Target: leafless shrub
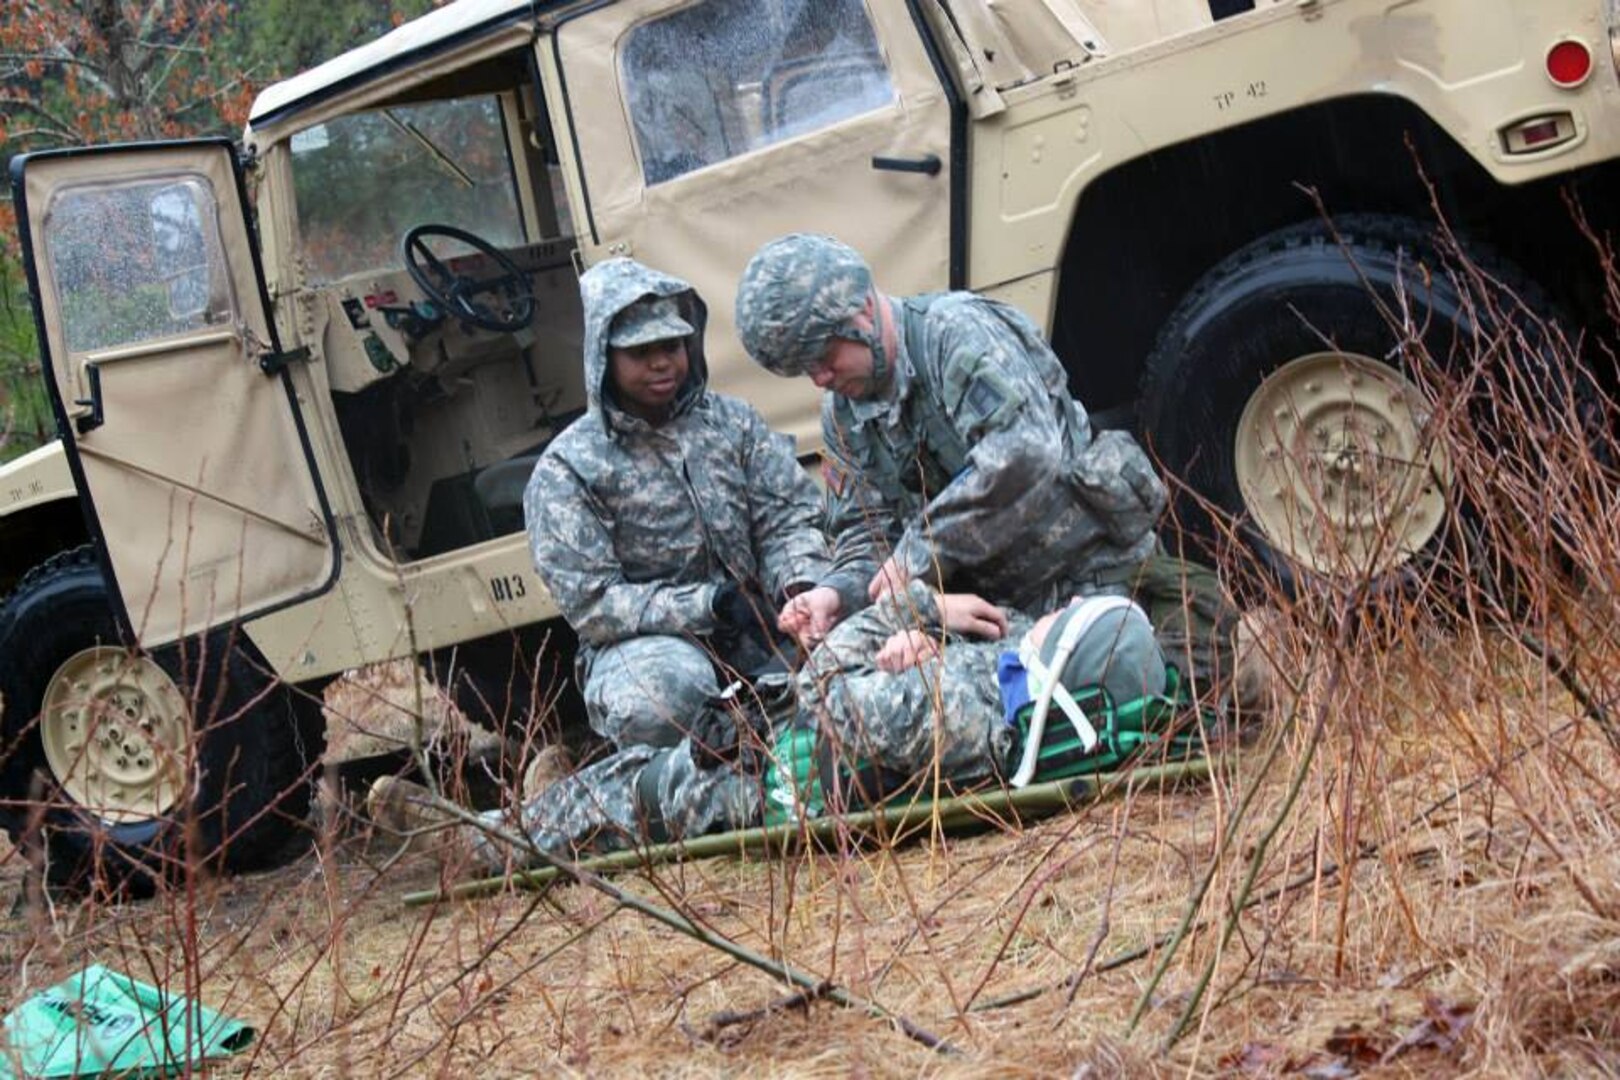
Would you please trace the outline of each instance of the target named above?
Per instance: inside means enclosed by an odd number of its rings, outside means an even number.
[[[330,793],[309,855],[264,876],[226,879],[184,855],[150,902],[116,902],[103,892],[70,903],[40,886],[39,848],[0,856],[0,875],[21,898],[0,942],[9,1003],[95,959],[255,1022],[262,1035],[236,1069],[278,1075],[385,1075],[529,1070],[1009,1075],[1346,1075],[1382,1065],[1418,1073],[1601,1074],[1619,1068],[1620,770],[1612,712],[1620,690],[1614,360],[1441,231],[1438,260],[1413,263],[1408,287],[1444,273],[1468,299],[1470,332],[1440,357],[1400,330],[1422,305],[1396,297],[1387,308],[1407,376],[1422,393],[1455,490],[1441,544],[1387,572],[1279,587],[1251,559],[1242,521],[1228,522],[1220,568],[1255,615],[1251,636],[1281,683],[1276,707],[1247,746],[1197,789],[1143,788],[1042,823],[986,822],[980,834],[854,835],[796,854],[640,867],[615,882],[715,935],[903,1016],[961,1051],[949,1059],[857,1011],[833,1007],[822,987],[791,987],[701,942],[636,915],[609,894],[566,885],[401,913],[399,893],[438,886],[455,873],[378,835]],[[371,729],[383,711],[434,712],[432,693],[418,707],[413,672],[368,673],[325,700]],[[530,748],[551,738],[543,707],[516,741]]]

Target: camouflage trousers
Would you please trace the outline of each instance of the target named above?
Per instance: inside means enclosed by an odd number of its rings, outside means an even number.
[[[875,653],[897,628],[893,610],[871,607],[837,626],[798,675],[798,703],[782,722],[817,726],[818,734],[890,775],[913,780],[965,784],[994,775],[1002,767],[1011,735],[1002,725],[996,659],[1009,642],[946,642],[941,656],[897,675],[876,668]],[[521,810],[523,830],[539,851],[563,858],[759,824],[763,812],[762,760],[717,762],[701,753],[689,737],[672,746],[636,746],[622,749],[542,791]],[[513,851],[482,833],[469,837],[480,859],[491,868],[524,861],[529,852]],[[1008,639],[1013,644],[1030,624],[1020,617]],[[504,813],[491,812],[490,824],[506,827]]]
[[[621,849],[643,843],[746,827],[760,821],[761,799],[759,779],[733,764],[719,765],[696,756],[690,738],[672,747],[637,746],[618,751],[547,787],[521,809],[521,828],[537,850],[561,859]],[[465,830],[478,859],[491,869],[533,861],[533,852],[512,850],[485,832]],[[493,827],[510,827],[505,812],[494,810],[483,816]]]
[[[675,747],[686,737],[686,724],[720,689],[709,652],[702,643],[675,636],[651,635],[626,639],[604,647],[582,650],[580,663],[582,690],[589,724],[595,732],[621,748],[637,746]]]

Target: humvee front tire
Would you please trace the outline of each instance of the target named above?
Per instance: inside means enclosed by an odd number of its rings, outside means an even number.
[[[1280,230],[1246,247],[1211,270],[1168,320],[1146,368],[1142,396],[1143,432],[1165,467],[1217,510],[1213,516],[1185,497],[1178,508],[1183,523],[1209,555],[1226,518],[1271,573],[1293,587],[1301,575],[1379,577],[1441,549],[1452,526],[1450,466],[1443,447],[1432,438],[1425,403],[1379,304],[1408,311],[1431,356],[1443,363],[1469,335],[1467,310],[1428,240],[1430,230],[1414,220],[1356,215],[1336,221],[1337,238],[1316,221]],[[1500,281],[1512,269],[1492,266]]]
[[[149,653],[127,647],[118,633],[106,584],[90,547],[82,547],[56,556],[27,574],[0,610],[0,789],[4,827],[17,845],[43,841],[54,881],[100,880],[140,887],[198,865],[237,870],[265,865],[282,853],[309,808],[309,766],[322,753],[323,731],[319,699],[279,682],[240,631],[221,630]]]

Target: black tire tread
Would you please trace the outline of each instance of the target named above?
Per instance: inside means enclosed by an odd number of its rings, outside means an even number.
[[[1303,221],[1266,234],[1226,257],[1203,275],[1178,304],[1158,334],[1155,345],[1145,363],[1140,383],[1142,429],[1148,433],[1160,429],[1162,410],[1178,380],[1190,373],[1180,370],[1190,326],[1237,275],[1281,253],[1302,249],[1339,250],[1341,246],[1366,249],[1391,260],[1403,256],[1406,266],[1426,265],[1438,272],[1441,260],[1435,242],[1435,227],[1411,218],[1388,214],[1358,213],[1334,217],[1335,240],[1321,219]],[[1554,306],[1540,285],[1489,246],[1472,238],[1458,237],[1470,260],[1491,278],[1507,287],[1534,311],[1553,312]]]
[[[1502,313],[1508,319],[1557,321],[1558,313],[1541,289],[1517,267],[1470,237],[1443,238],[1433,224],[1383,214],[1348,214],[1327,223],[1319,219],[1294,224],[1257,239],[1213,266],[1184,297],[1166,322],[1142,371],[1139,402],[1140,431],[1163,466],[1197,494],[1177,496],[1177,516],[1185,532],[1177,538],[1202,556],[1221,558],[1216,534],[1223,529],[1200,505],[1203,498],[1238,517],[1239,533],[1273,575],[1291,589],[1296,568],[1249,528],[1230,468],[1230,449],[1211,443],[1230,436],[1237,416],[1229,413],[1241,383],[1266,365],[1268,341],[1276,348],[1280,325],[1261,314],[1274,302],[1280,308],[1298,293],[1307,309],[1326,303],[1330,320],[1348,331],[1351,308],[1323,298],[1370,286],[1385,297],[1398,276],[1423,308],[1433,307],[1434,318],[1421,316],[1431,352],[1447,326],[1466,334],[1475,315],[1464,301],[1477,271],[1493,294],[1510,293]],[[1367,352],[1379,338],[1395,344],[1395,333],[1369,320],[1356,335]],[[1470,266],[1458,265],[1452,249],[1461,250]],[[1369,296],[1365,319],[1378,320]]]
[[[237,871],[259,867],[279,859],[288,850],[289,818],[300,823],[308,812],[312,783],[301,782],[310,763],[318,762],[324,746],[324,722],[319,694],[280,682],[238,627],[224,627],[183,643],[152,650],[152,656],[187,694],[220,705],[220,715],[242,714],[232,722],[244,726],[198,746],[203,771],[220,770],[215,783],[204,787],[214,804],[199,807],[211,824],[200,831],[202,846],[190,855]],[[107,827],[108,844],[97,844],[92,827],[76,824],[69,809],[47,815],[48,851],[65,865],[52,871],[58,880],[99,873],[112,880],[165,872],[152,865],[155,860],[169,869],[188,829],[176,823],[157,827],[151,837],[119,842],[134,831]],[[21,596],[36,605],[48,602],[52,590],[81,605],[87,603],[84,588],[105,586],[95,548],[85,545],[57,553],[27,571],[0,605],[0,638],[8,634]],[[40,764],[36,730],[26,730],[33,718],[12,721],[1,715],[8,785],[17,785]],[[5,813],[3,825],[15,841],[29,824],[26,814]],[[117,634],[110,610],[96,631]],[[219,844],[221,830],[229,830],[228,844]],[[197,713],[209,707],[194,701]]]

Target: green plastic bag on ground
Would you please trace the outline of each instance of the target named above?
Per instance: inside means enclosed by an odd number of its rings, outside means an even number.
[[[121,1077],[159,1077],[177,1074],[206,1060],[230,1055],[247,1047],[255,1037],[254,1029],[177,994],[170,994],[97,964],[24,1001],[4,1018],[4,1041],[0,1048],[0,1078],[116,1076]]]

